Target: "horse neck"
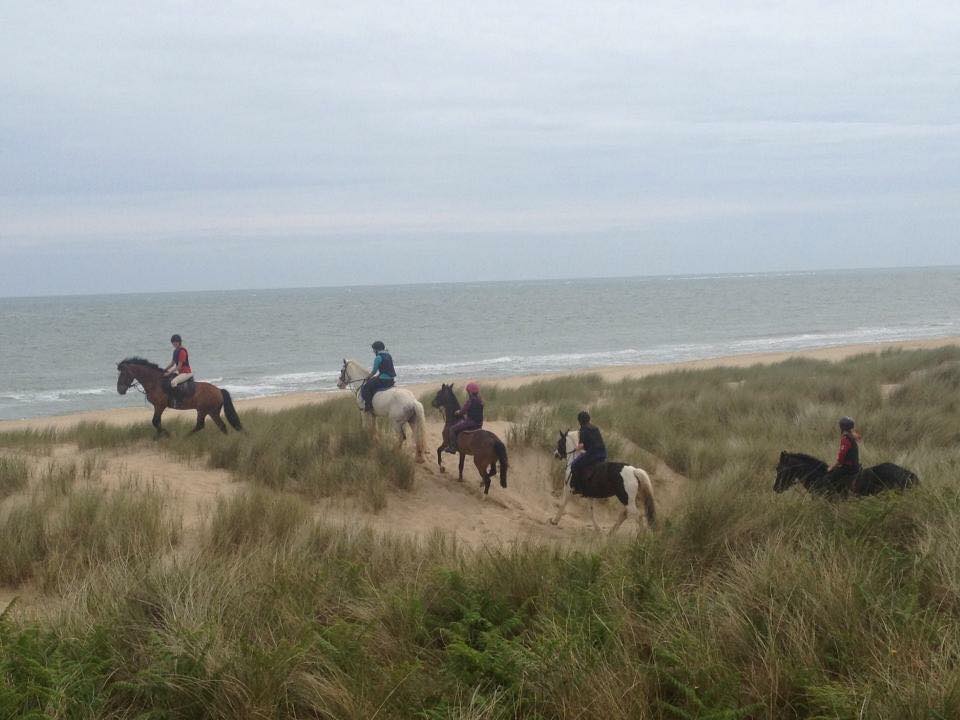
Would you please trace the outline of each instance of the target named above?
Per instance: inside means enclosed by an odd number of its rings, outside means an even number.
[[[565,440],[567,448],[573,447],[567,452],[567,462],[568,466],[572,464],[574,460],[584,453],[576,447],[579,443],[579,431],[574,430],[567,433]]]
[[[820,461],[811,458],[809,461],[803,459],[790,469],[795,481],[799,481],[806,487],[822,478],[827,469],[826,465]]]
[[[354,360],[349,360],[347,364],[346,374],[349,381],[355,381],[364,379],[369,375],[369,371],[358,362]]]
[[[451,390],[443,405],[445,416],[450,419],[454,418],[454,413],[461,409],[461,404],[453,391]]]
[[[132,376],[148,391],[159,384],[159,380],[163,372],[143,365],[131,364],[127,366]]]

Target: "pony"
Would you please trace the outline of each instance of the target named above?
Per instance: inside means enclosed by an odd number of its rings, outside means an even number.
[[[157,432],[157,437],[170,434],[161,426],[161,417],[165,409],[169,407],[168,397],[161,383],[163,371],[158,365],[138,357],[130,357],[119,362],[117,366],[118,373],[117,390],[120,395],[125,395],[128,390],[136,384],[140,385],[148,401],[153,405],[154,411],[152,423]],[[220,430],[226,435],[228,429],[219,415],[222,409],[230,425],[240,432],[243,428],[229,392],[206,382],[197,382],[194,394],[187,398],[179,401],[179,406],[171,409],[182,410],[197,410],[197,419],[191,434],[204,428],[206,417],[210,417]]]
[[[575,494],[591,499],[591,518],[595,530],[600,530],[595,518],[593,500],[606,498],[615,496],[623,506],[620,516],[608,533],[612,536],[627,517],[631,506],[637,510],[638,526],[643,527],[639,510],[641,500],[648,527],[655,526],[656,514],[652,483],[645,470],[622,463],[605,461],[590,469],[590,475],[583,482],[583,491]],[[579,431],[560,431],[555,453],[555,458],[567,460],[567,468],[563,496],[556,516],[550,519],[550,524],[557,525],[565,511],[566,505],[574,491],[571,487],[571,463],[583,453],[577,449],[579,442]]]
[[[500,487],[507,488],[508,457],[505,444],[494,433],[481,429],[460,432],[457,438],[457,448],[459,452],[459,480],[463,482],[463,470],[466,455],[472,455],[477,469],[481,476],[485,495],[489,493],[491,478],[497,471],[497,464],[499,460]],[[441,472],[446,472],[443,462],[443,449],[448,445],[450,427],[460,419],[455,415],[461,406],[452,385],[443,384],[430,405],[435,408],[440,409],[443,413],[445,422],[442,437],[442,442],[437,451],[438,464]]]
[[[773,489],[776,493],[781,493],[797,483],[802,484],[809,492],[821,495],[844,496],[851,494],[857,496],[867,496],[890,490],[903,490],[919,484],[919,477],[909,470],[892,463],[885,463],[862,469],[851,481],[850,476],[843,476],[829,472],[828,463],[806,454],[782,451],[776,469],[776,477]]]
[[[398,435],[400,444],[406,440],[405,424],[409,424],[413,431],[417,463],[425,462],[423,455],[426,439],[426,421],[423,406],[408,389],[392,387],[375,393],[373,400],[374,417],[389,417]],[[363,414],[364,402],[360,394],[362,384],[370,374],[358,361],[344,359],[337,385],[340,390],[356,385],[355,392],[358,406]],[[376,422],[371,424],[371,432],[376,438]]]

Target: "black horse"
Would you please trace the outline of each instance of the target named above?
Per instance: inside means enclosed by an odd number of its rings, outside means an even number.
[[[902,490],[916,485],[920,482],[916,474],[902,467],[892,463],[884,463],[863,469],[855,476],[829,472],[828,464],[812,456],[801,453],[789,453],[785,451],[780,454],[773,490],[780,493],[799,482],[810,492],[822,495],[846,496],[850,494],[858,496],[872,495],[889,490]]]

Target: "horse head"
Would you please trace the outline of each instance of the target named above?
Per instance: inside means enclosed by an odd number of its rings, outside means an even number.
[[[117,364],[117,369],[119,373],[117,384],[117,393],[124,396],[135,380],[134,376],[125,362],[121,362]]]
[[[431,403],[432,407],[439,409],[449,407],[454,405],[459,409],[459,403],[453,389],[455,385],[451,384],[442,384]]]
[[[560,431],[558,440],[554,455],[558,459],[566,459],[569,454],[575,449],[576,445],[571,443],[570,436],[571,431]]]
[[[826,472],[828,467],[826,463],[811,456],[801,453],[790,453],[782,450],[776,469],[776,477],[773,489],[776,493],[781,493],[788,489],[799,481],[803,481],[806,486],[816,472],[822,475]]]
[[[136,381],[148,389],[151,384],[156,382],[163,372],[162,368],[151,362],[139,357],[129,357],[118,363],[117,368],[119,374],[117,384],[117,392],[123,396]]]
[[[346,388],[348,379],[347,376],[347,371],[348,361],[345,359],[343,359],[343,363],[338,379],[337,384],[337,388],[342,390]]]

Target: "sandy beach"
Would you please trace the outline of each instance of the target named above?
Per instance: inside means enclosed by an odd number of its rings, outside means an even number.
[[[678,370],[694,370],[718,367],[746,367],[757,364],[773,364],[797,357],[831,361],[838,361],[862,353],[877,353],[891,349],[929,349],[960,344],[960,337],[945,337],[932,339],[856,344],[781,352],[746,354],[670,363],[598,367],[569,372],[489,378],[477,378],[482,384],[513,387],[550,378],[569,375],[596,374],[609,382]],[[150,407],[140,406],[4,421],[0,421],[0,432],[47,428],[60,429],[82,422],[102,422],[121,425],[137,422],[149,422],[151,415]],[[260,397],[238,400],[236,404],[240,412],[253,409],[270,412],[310,403],[325,402],[333,398],[340,397],[342,393],[320,392],[304,392]],[[443,380],[461,383],[474,378],[452,377],[428,383],[404,385],[419,394],[435,387]],[[178,415],[176,411],[167,414]]]

